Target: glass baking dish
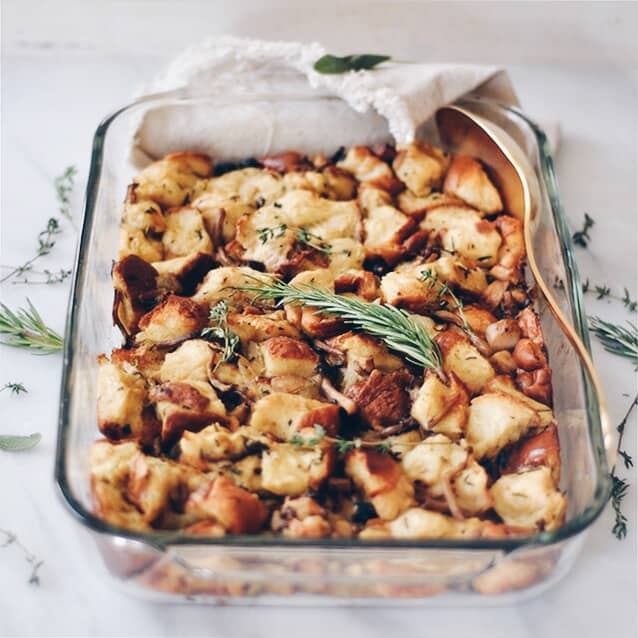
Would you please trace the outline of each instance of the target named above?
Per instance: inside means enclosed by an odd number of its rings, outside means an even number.
[[[294,148],[295,131],[316,126],[318,109],[329,110],[332,135],[341,128],[346,139],[368,130],[373,120],[376,142],[389,139],[384,120],[361,116],[336,98],[314,94],[228,97],[171,93],[143,98],[106,118],[95,132],[86,197],[84,221],[67,321],[55,477],[66,505],[94,538],[109,572],[128,590],[155,600],[211,602],[265,602],[351,604],[376,598],[398,602],[411,600],[436,605],[509,603],[539,593],[564,575],[576,559],[586,530],[603,509],[609,497],[610,483],[598,396],[573,347],[541,298],[538,305],[554,376],[554,409],[559,426],[562,466],[561,489],[567,492],[569,505],[566,523],[559,529],[530,536],[502,539],[398,541],[365,541],[341,539],[301,540],[260,536],[190,537],[169,532],[137,533],[114,527],[92,515],[89,485],[88,451],[99,434],[96,425],[96,356],[122,343],[111,322],[112,286],[110,272],[117,250],[118,225],[126,187],[137,170],[130,152],[131,134],[143,119],[152,127],[175,127],[176,134],[163,137],[161,153],[189,150],[211,151],[210,139],[220,148],[233,149],[234,135],[250,120],[285,109],[294,113],[295,128],[264,125],[262,138],[252,140],[254,155]],[[471,98],[463,104],[507,131],[527,156],[538,184],[535,254],[545,281],[554,284],[556,299],[585,345],[589,344],[578,279],[547,140],[541,129],[515,109]],[[197,126],[179,132],[179,126],[192,121],[213,123],[214,138],[203,138]],[[418,135],[437,143],[435,127],[430,122]],[[248,155],[245,138],[237,147],[237,156],[215,157],[229,160]],[[234,127],[214,126],[215,121],[234,122]]]

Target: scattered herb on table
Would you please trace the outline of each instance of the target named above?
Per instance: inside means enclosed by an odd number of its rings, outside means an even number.
[[[21,543],[16,534],[7,530],[0,529],[0,534],[3,534],[5,537],[4,541],[0,543],[0,548],[6,548],[10,546],[18,547],[24,555],[27,562],[31,567],[30,577],[29,578],[28,583],[35,586],[41,585],[38,572],[44,562],[31,552]]]
[[[41,434],[37,433],[33,433],[25,436],[21,435],[0,435],[0,450],[8,452],[13,452],[29,450],[36,446],[41,441]]]
[[[629,290],[625,286],[623,289],[623,295],[615,294],[608,285],[604,284],[600,285],[590,284],[589,278],[587,279],[582,285],[582,290],[584,294],[593,294],[598,300],[607,298],[614,299],[621,302],[630,312],[635,312],[638,308],[638,302],[631,297]]]
[[[589,325],[590,329],[598,338],[606,351],[628,359],[634,364],[638,366],[638,326],[627,320],[627,326],[620,325],[605,321],[597,317],[589,317]]]
[[[622,501],[626,496],[629,486],[627,481],[618,477],[613,470],[611,476],[612,482],[611,501],[615,516],[614,525],[611,532],[620,540],[624,539],[627,534],[627,517],[622,511]]]
[[[27,299],[27,308],[20,308],[14,311],[9,308],[4,304],[0,302],[0,344],[14,347],[31,349],[41,354],[51,354],[62,350],[63,340],[59,334],[47,326],[31,301]]]
[[[59,218],[51,216],[45,228],[39,232],[37,239],[38,242],[35,255],[18,266],[1,266],[10,270],[0,279],[0,283],[14,279],[16,284],[55,284],[65,281],[71,274],[71,270],[61,269],[56,272],[46,270],[38,271],[33,269],[33,264],[39,259],[50,254],[56,243],[56,236],[62,232]],[[73,187],[76,170],[72,165],[65,169],[63,174],[56,178],[54,182],[59,209],[59,214],[71,220],[70,209],[70,197]]]
[[[391,56],[374,54],[357,54],[342,56],[341,57],[329,54],[325,54],[315,62],[313,67],[316,72],[323,74],[340,74],[351,71],[367,70],[371,70],[380,64],[391,59]]]
[[[584,248],[588,248],[588,243],[591,239],[589,232],[595,224],[595,221],[585,212],[583,226],[581,230],[573,233],[572,238],[573,242],[578,245]]]
[[[72,193],[74,185],[74,178],[77,172],[76,167],[71,165],[67,167],[63,173],[60,176],[56,177],[54,183],[59,204],[59,213],[71,221],[72,218],[70,207],[70,197]]]
[[[11,395],[18,395],[22,393],[28,393],[28,391],[24,384],[20,382],[6,382],[0,389],[0,393],[6,390],[10,391]]]
[[[255,301],[264,300],[276,300],[279,305],[295,304],[312,308],[340,319],[347,325],[380,339],[392,350],[400,354],[409,362],[419,367],[433,369],[443,378],[441,354],[437,345],[417,318],[401,309],[386,303],[372,303],[327,292],[312,286],[296,287],[279,280],[273,280],[253,286],[240,286],[238,290],[255,293]]]

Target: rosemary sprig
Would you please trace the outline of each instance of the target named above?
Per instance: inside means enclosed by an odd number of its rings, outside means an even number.
[[[422,324],[407,312],[386,303],[372,303],[323,291],[313,286],[296,287],[279,280],[274,279],[258,286],[242,286],[237,289],[256,294],[255,300],[276,300],[278,305],[299,304],[337,317],[350,326],[382,340],[388,348],[400,354],[409,362],[419,367],[435,369],[441,376],[442,359],[438,346],[431,338]]]
[[[59,334],[47,326],[38,312],[29,299],[27,299],[28,308],[20,308],[14,312],[4,304],[0,302],[0,344],[14,347],[31,349],[43,354],[50,354],[60,351],[63,345],[63,339]]]
[[[626,495],[629,488],[628,481],[618,477],[613,470],[611,474],[612,482],[611,501],[615,516],[615,521],[611,532],[620,540],[624,539],[627,534],[627,518],[622,511],[622,502]]]
[[[0,389],[0,393],[6,390],[10,391],[11,395],[18,395],[22,393],[28,393],[28,391],[24,384],[20,382],[6,382]]]
[[[585,212],[583,226],[581,230],[573,233],[572,238],[573,242],[578,245],[586,249],[591,238],[589,234],[589,230],[593,227],[595,223],[593,219]]]
[[[302,227],[294,228],[295,237],[298,242],[325,254],[329,254],[331,251],[329,246],[317,235]],[[277,226],[257,229],[258,237],[262,244],[274,239],[282,237],[288,229],[288,226],[284,223]]]
[[[209,320],[213,325],[203,329],[201,333],[202,337],[208,339],[215,339],[222,342],[221,357],[217,362],[215,368],[224,363],[232,359],[235,355],[238,346],[240,342],[239,338],[229,327],[227,322],[228,310],[227,301],[221,300],[209,310]]]
[[[606,351],[629,359],[633,364],[638,366],[638,327],[627,320],[627,327],[602,320],[598,317],[589,317],[589,325],[590,329],[598,338]]]
[[[0,544],[0,548],[5,548],[12,545],[19,548],[24,555],[27,562],[31,567],[31,571],[28,583],[37,587],[40,583],[38,572],[41,567],[44,563],[44,561],[39,559],[20,542],[16,534],[7,530],[0,529],[0,534],[5,535],[5,540]]]

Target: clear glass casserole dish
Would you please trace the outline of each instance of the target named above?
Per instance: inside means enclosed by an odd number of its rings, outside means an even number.
[[[87,191],[84,221],[67,324],[55,474],[63,499],[74,515],[94,537],[109,572],[130,591],[158,600],[311,602],[348,603],[376,598],[447,604],[509,603],[540,592],[564,575],[576,559],[587,528],[603,510],[609,496],[610,484],[599,402],[593,383],[567,337],[540,297],[538,305],[554,377],[554,410],[559,427],[562,469],[561,488],[568,496],[567,522],[559,529],[530,536],[500,539],[400,541],[368,541],[335,539],[301,540],[261,536],[191,537],[164,532],[142,534],[113,527],[92,514],[88,460],[89,448],[98,435],[96,427],[96,357],[121,343],[111,321],[112,288],[111,269],[116,253],[121,200],[137,168],[128,160],[131,132],[143,116],[160,128],[167,125],[165,114],[169,111],[176,127],[194,117],[234,121],[238,128],[214,131],[227,137],[220,146],[233,149],[233,133],[254,114],[294,103],[297,130],[316,125],[316,105],[335,104],[330,125],[352,136],[366,129],[361,117],[335,98],[314,95],[217,97],[165,94],[142,99],[106,118],[95,133]],[[516,110],[487,102],[469,100],[463,105],[506,130],[528,157],[538,184],[534,253],[544,280],[555,285],[555,298],[585,345],[589,346],[580,288],[547,141],[541,129]],[[263,139],[253,140],[253,155],[294,148],[294,131],[263,127]],[[157,153],[204,149],[193,129],[191,142],[176,134]],[[424,126],[420,136],[438,143],[434,126]],[[237,159],[248,154],[238,147],[237,156],[220,159]],[[387,137],[387,130],[380,129],[379,142]]]

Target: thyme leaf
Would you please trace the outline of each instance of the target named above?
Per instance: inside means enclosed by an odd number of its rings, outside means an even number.
[[[594,225],[595,225],[595,221],[587,214],[589,213],[584,213],[584,220],[583,225],[581,230],[573,233],[572,239],[575,244],[580,246],[584,248],[588,248],[588,243],[591,239],[589,232]]]
[[[12,395],[18,395],[22,393],[29,393],[23,383],[17,382],[8,382],[0,388],[0,392],[5,390],[9,390]]]

